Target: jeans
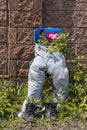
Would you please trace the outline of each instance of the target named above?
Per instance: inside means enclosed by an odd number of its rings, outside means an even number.
[[[56,52],[50,53],[48,51],[48,47],[43,45],[36,44],[35,47],[35,57],[33,62],[31,66],[30,67],[28,78],[28,95],[23,104],[22,111],[25,111],[26,105],[27,101],[28,102],[27,98],[31,99],[32,97],[39,101],[41,100],[41,92],[43,87],[44,81],[46,74],[47,73],[51,75],[54,87],[59,90],[58,91],[57,94],[60,95],[61,95],[61,100],[64,101],[67,95],[68,89],[69,78],[69,74],[68,69],[66,65],[66,61],[64,56],[62,52],[60,53],[54,53]]]

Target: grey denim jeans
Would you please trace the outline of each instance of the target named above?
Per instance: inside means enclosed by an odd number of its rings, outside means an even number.
[[[27,98],[28,96],[27,100],[26,98],[23,104],[22,111],[24,112],[26,107],[26,103],[29,101],[27,101],[28,97],[30,100],[32,97],[39,101],[41,100],[41,92],[43,87],[44,81],[46,74],[47,73],[51,75],[54,87],[59,90],[58,91],[57,94],[60,95],[61,95],[61,100],[64,101],[67,95],[68,89],[69,78],[69,74],[68,69],[66,65],[66,61],[64,56],[63,53],[55,53],[55,52],[51,54],[51,53],[48,52],[48,47],[43,45],[36,44],[35,47],[35,57],[33,62],[31,66],[30,67],[28,78],[28,94]]]

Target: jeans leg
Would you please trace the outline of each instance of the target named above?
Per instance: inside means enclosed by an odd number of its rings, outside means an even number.
[[[28,98],[32,98],[32,97],[39,101],[40,99],[41,101],[41,93],[44,81],[45,77],[45,73],[44,69],[40,67],[40,68],[34,64],[33,64],[30,69],[29,73],[28,82]]]
[[[41,92],[43,87],[45,76],[45,67],[46,67],[44,62],[42,58],[39,56],[37,56],[34,60],[30,68],[28,78],[28,96],[27,97],[24,101],[22,108],[22,112],[24,112],[26,108],[26,104],[28,103],[28,99],[32,99],[33,98],[38,101],[42,100],[41,99]]]
[[[57,93],[55,94],[56,98],[57,99],[63,101],[66,99],[68,93],[68,89],[69,75],[68,69],[65,62],[64,56],[61,54],[57,55],[55,58],[55,56],[49,59],[48,66],[48,71],[51,75],[52,76],[53,84],[56,89],[58,89]]]

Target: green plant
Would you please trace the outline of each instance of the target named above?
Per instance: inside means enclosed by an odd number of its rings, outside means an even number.
[[[1,79],[0,84],[0,117],[5,118],[12,118],[16,116],[17,115],[17,111],[18,111],[22,103],[25,98],[27,91],[27,87],[25,86],[27,86],[26,82],[21,82],[21,84],[19,79],[13,79],[13,80],[12,84],[8,84],[8,85],[6,84],[4,79]]]
[[[64,54],[68,54],[67,53],[69,49],[67,47],[68,43],[69,43],[74,39],[70,38],[70,37],[68,32],[64,32],[59,34],[57,33],[48,32],[47,34],[43,28],[40,32],[40,35],[41,37],[38,41],[39,44],[43,45],[47,45],[48,47],[48,52],[51,53],[57,52],[58,53],[63,52]]]
[[[74,56],[73,59],[69,60],[68,60],[70,64],[70,62],[73,63],[69,65],[70,77],[69,89],[69,93],[67,101],[65,103],[61,104],[60,110],[61,112],[60,117],[67,116],[69,117],[70,116],[74,118],[77,117],[77,118],[81,118],[82,112],[83,114],[86,110],[87,112],[87,74],[85,69],[84,68],[85,64],[82,62],[81,64],[81,61],[83,57],[84,56]]]
[[[44,86],[42,92],[41,96],[42,94],[42,103],[46,103],[53,102],[54,96],[57,91],[53,86],[52,84],[52,80],[51,77],[47,77],[44,82]]]

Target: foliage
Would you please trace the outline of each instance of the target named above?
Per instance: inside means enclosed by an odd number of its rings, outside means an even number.
[[[1,79],[0,84],[0,117],[2,118],[6,117],[4,118],[12,118],[17,115],[17,111],[18,111],[21,105],[21,104],[23,101],[25,97],[27,90],[27,84],[23,82],[21,83],[20,84],[20,79],[18,79],[14,78],[12,83],[8,84],[7,82],[6,84],[4,79]]]
[[[46,103],[53,102],[53,100],[54,96],[57,91],[52,84],[52,80],[50,76],[49,76],[45,79],[44,84],[44,86],[42,92],[41,96],[42,94],[42,104]]]
[[[39,44],[49,46],[48,48],[48,52],[52,53],[55,52],[59,53],[62,52],[65,54],[68,52],[68,48],[67,47],[68,43],[69,43],[74,39],[70,38],[70,37],[68,32],[64,32],[59,34],[58,33],[54,33],[48,32],[47,34],[43,28],[40,32],[40,35],[41,37],[38,41]]]
[[[70,61],[72,65],[69,66],[70,76],[69,91],[69,93],[68,98],[66,102],[61,104],[60,109],[60,117],[67,116],[69,117],[70,116],[73,118],[81,118],[82,112],[83,114],[86,110],[87,112],[87,73],[85,69],[84,68],[85,65],[82,61],[82,64],[80,60],[84,57],[80,56],[73,56],[75,57],[71,60],[68,60],[69,63]]]

